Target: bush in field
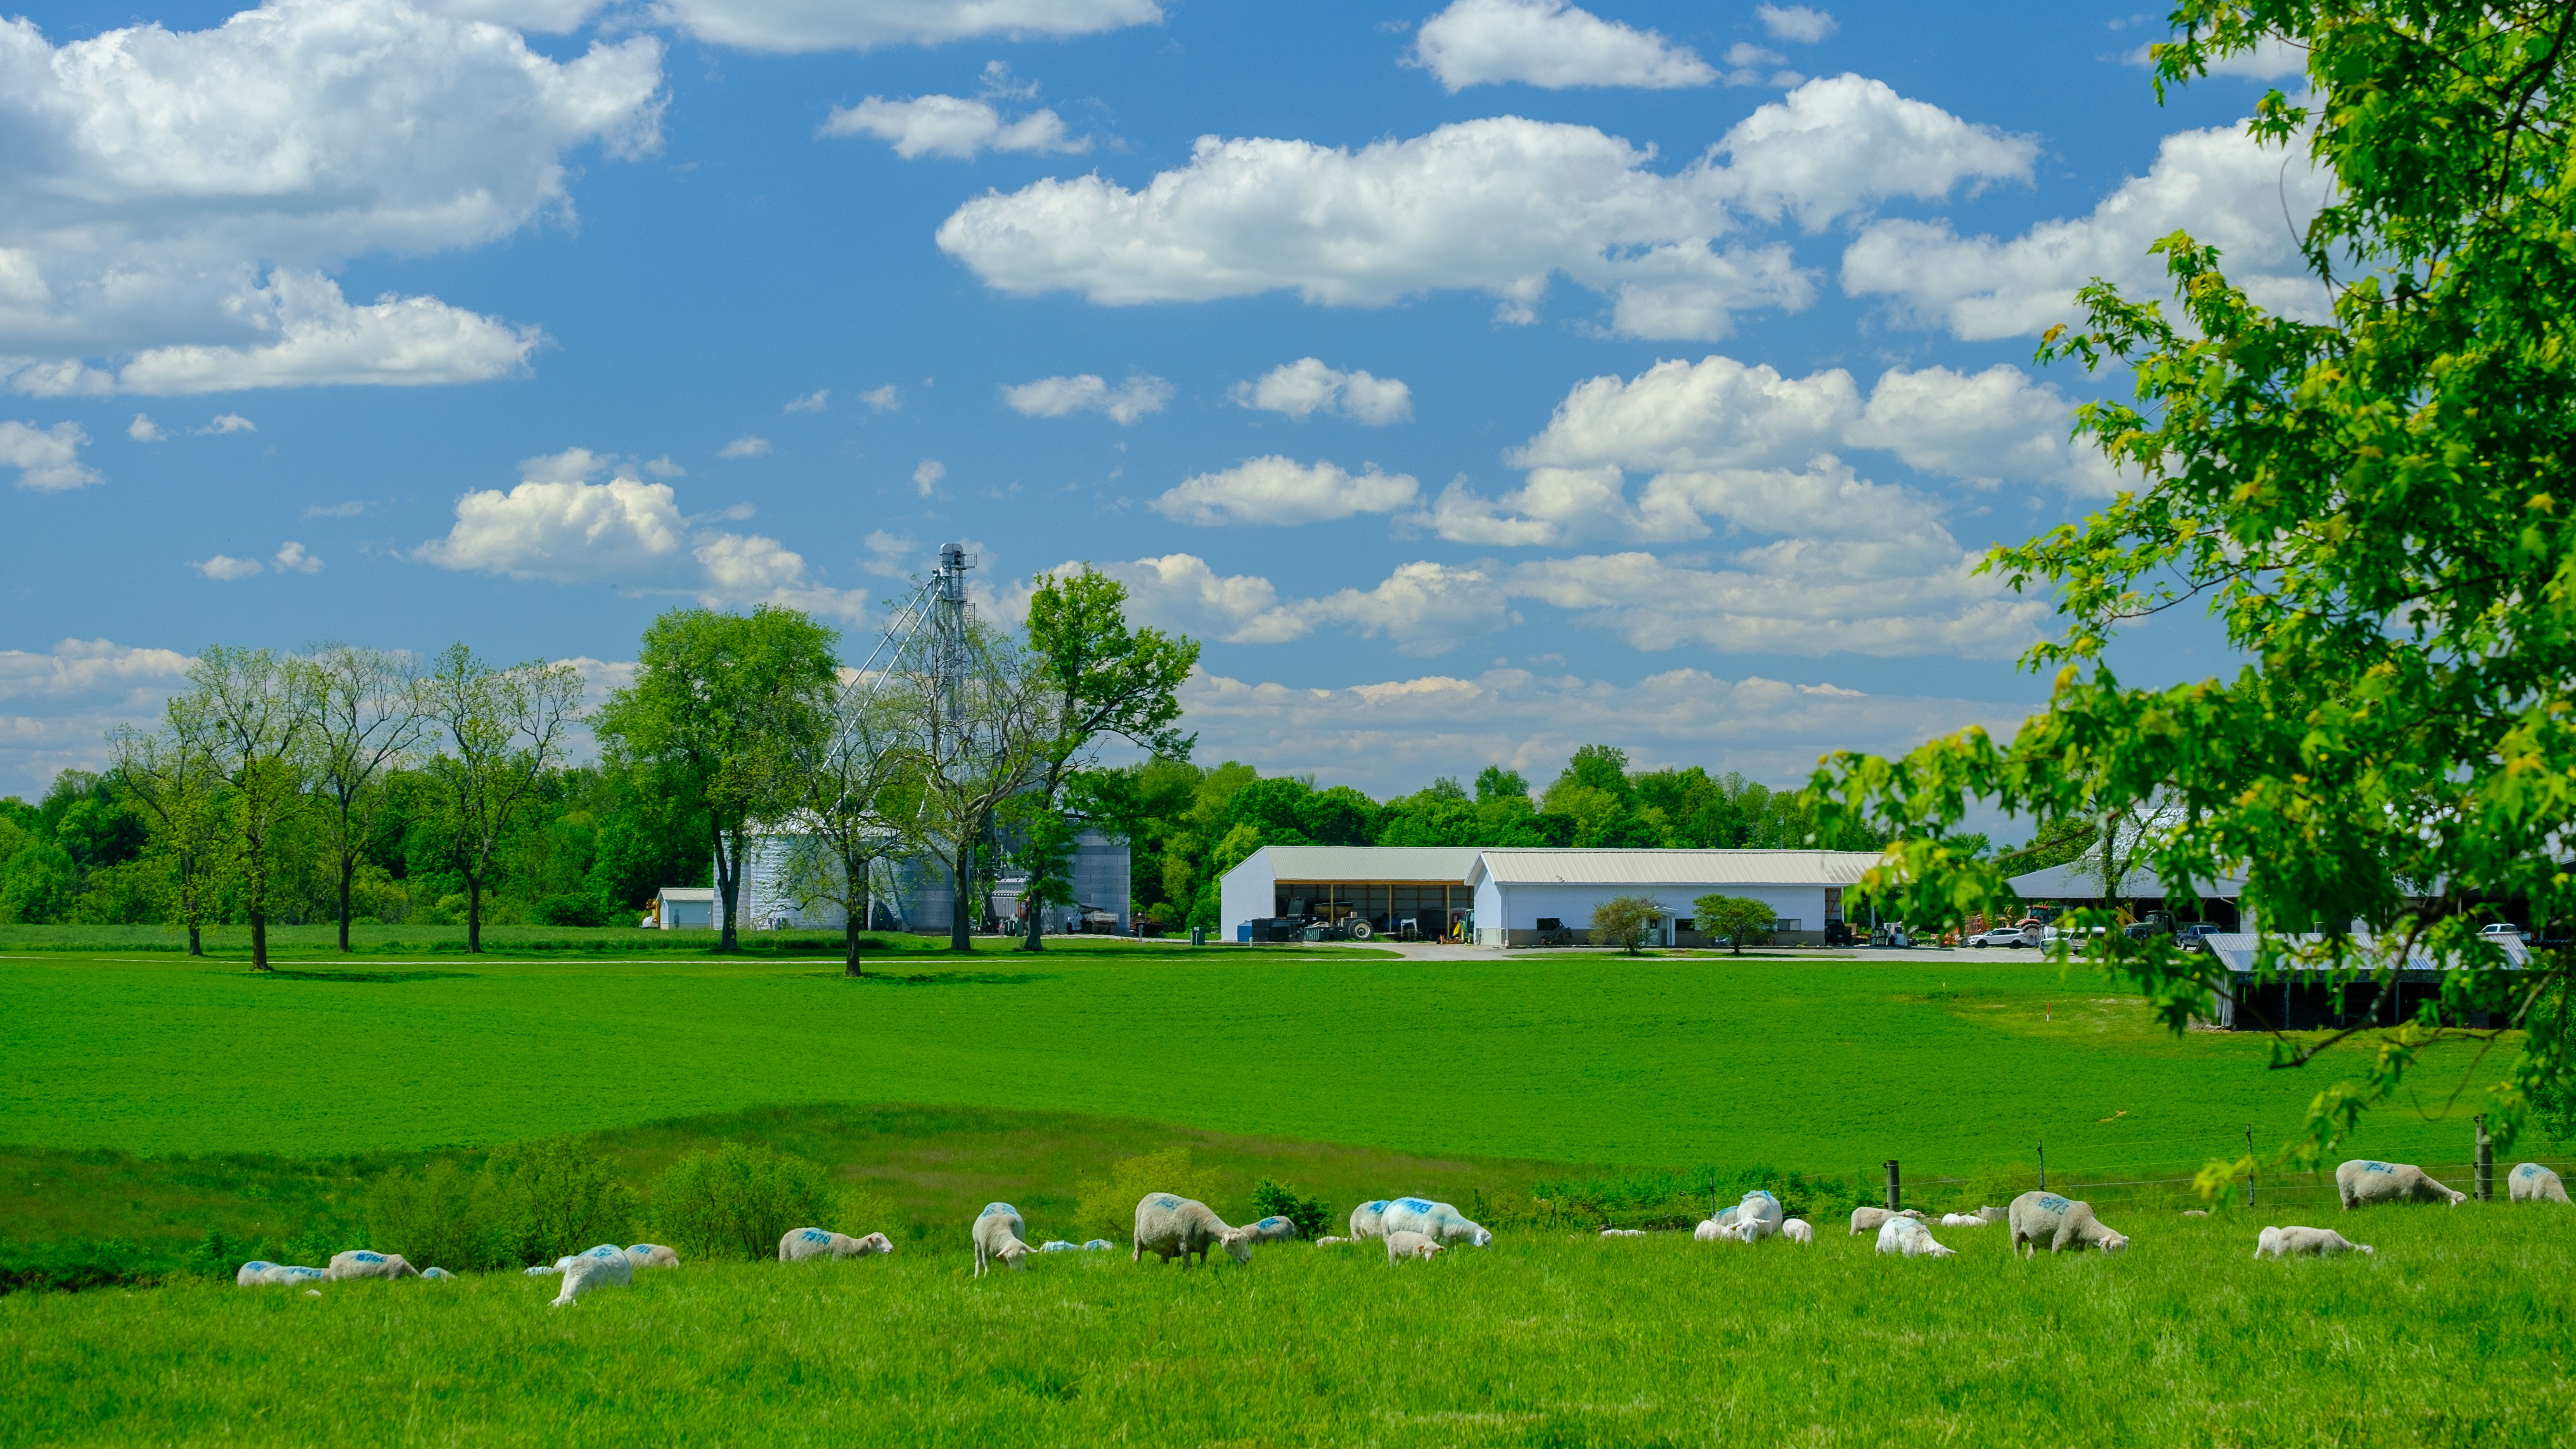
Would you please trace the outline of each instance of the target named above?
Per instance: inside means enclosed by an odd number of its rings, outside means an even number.
[[[728,1141],[711,1154],[695,1150],[668,1168],[655,1183],[652,1195],[653,1222],[683,1256],[756,1260],[775,1256],[779,1239],[796,1227],[828,1225],[841,1217],[841,1199],[822,1167],[800,1158]]]
[[[1323,1199],[1301,1197],[1290,1187],[1264,1177],[1254,1187],[1251,1200],[1252,1211],[1256,1219],[1272,1216],[1284,1217],[1294,1223],[1302,1238],[1310,1242],[1327,1231],[1331,1221],[1331,1209]]]
[[[505,1214],[495,1180],[487,1173],[470,1172],[449,1161],[437,1161],[420,1172],[390,1172],[375,1183],[367,1201],[368,1242],[376,1250],[400,1254],[417,1267],[442,1266],[454,1271],[483,1271],[518,1265],[509,1257],[503,1224]]]
[[[1147,1193],[1161,1191],[1214,1204],[1218,1179],[1214,1169],[1192,1164],[1189,1148],[1178,1147],[1114,1162],[1106,1178],[1085,1178],[1078,1181],[1076,1216],[1078,1236],[1104,1236],[1118,1243],[1132,1239],[1136,1206]]]
[[[483,1170],[490,1180],[498,1254],[502,1264],[541,1263],[606,1242],[629,1243],[635,1222],[636,1199],[595,1145],[568,1135],[505,1148],[495,1153]]]
[[[1767,944],[1772,923],[1778,918],[1774,907],[1763,901],[1712,894],[1694,900],[1695,928],[1712,938],[1725,937],[1736,955],[1741,955],[1745,944]]]
[[[1622,947],[1628,954],[1637,955],[1654,922],[1666,913],[1660,902],[1642,896],[1618,896],[1596,906],[1592,914],[1590,937],[1593,944]]]

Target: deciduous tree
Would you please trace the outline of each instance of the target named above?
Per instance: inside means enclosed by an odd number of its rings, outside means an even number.
[[[384,803],[380,785],[385,772],[411,760],[430,726],[422,711],[417,673],[404,655],[334,642],[316,647],[300,664],[308,671],[316,718],[307,738],[307,772],[320,799],[324,833],[336,865],[338,946],[342,954],[350,951],[351,894],[356,868]]]
[[[570,666],[534,661],[496,671],[459,642],[444,652],[421,684],[422,710],[444,738],[427,771],[436,783],[453,859],[467,890],[467,952],[479,954],[482,898],[495,855],[540,796],[547,774],[561,762],[566,734],[574,720],[581,692],[580,674]]]
[[[318,717],[311,676],[295,660],[279,658],[267,650],[209,646],[187,671],[196,710],[201,712],[214,745],[216,766],[229,788],[221,795],[223,865],[251,931],[253,970],[269,971],[266,930],[285,831],[309,803],[305,791],[306,744]]]

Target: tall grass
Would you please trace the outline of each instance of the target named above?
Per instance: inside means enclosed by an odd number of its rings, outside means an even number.
[[[2563,1367],[2575,1260],[2563,1211],[2494,1207],[2368,1210],[2331,1224],[2378,1247],[2376,1258],[2253,1263],[2251,1217],[2134,1223],[2129,1253],[2013,1260],[1998,1232],[1959,1233],[1953,1260],[1879,1259],[1866,1241],[1828,1232],[1807,1248],[1524,1232],[1426,1264],[1389,1265],[1381,1252],[1287,1244],[1189,1274],[1115,1254],[1043,1257],[1024,1271],[973,1281],[962,1235],[875,1261],[812,1265],[691,1263],[549,1310],[553,1284],[503,1274],[446,1284],[330,1284],[321,1294],[222,1287],[0,1299],[0,1444],[715,1443],[1288,1445],[2158,1445],[2549,1444],[2561,1439],[2576,1393]]]

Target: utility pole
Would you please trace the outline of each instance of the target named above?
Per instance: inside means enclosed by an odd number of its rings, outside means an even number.
[[[959,543],[942,546],[939,566],[934,575],[934,673],[937,698],[952,752],[962,753],[969,747],[965,737],[964,679],[967,653],[967,607],[965,575],[975,562]],[[951,949],[958,952],[970,951],[969,895],[975,875],[974,840],[958,841],[958,868],[952,880]]]
[[[2246,1184],[2246,1205],[2250,1210],[2255,1204],[2255,1181],[2253,1169],[2250,1164]],[[2249,1163],[2254,1154],[2252,1131],[2250,1124],[2244,1129]]]
[[[2039,1189],[2044,1192],[2047,1188],[2044,1135],[2036,1147],[2038,1159],[2039,1181]]]

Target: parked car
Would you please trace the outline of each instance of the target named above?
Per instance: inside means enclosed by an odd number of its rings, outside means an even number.
[[[2212,950],[2207,937],[2224,933],[2223,928],[2214,923],[2204,922],[2185,923],[2176,928],[2176,945],[2185,951],[2206,953]]]
[[[2519,926],[2509,923],[2498,922],[2485,925],[2480,932],[2481,937],[2490,940],[2528,940],[2528,934]]]
[[[1965,944],[1971,947],[1986,948],[2023,948],[2030,944],[2023,928],[2018,925],[1991,929],[1968,937]]]

